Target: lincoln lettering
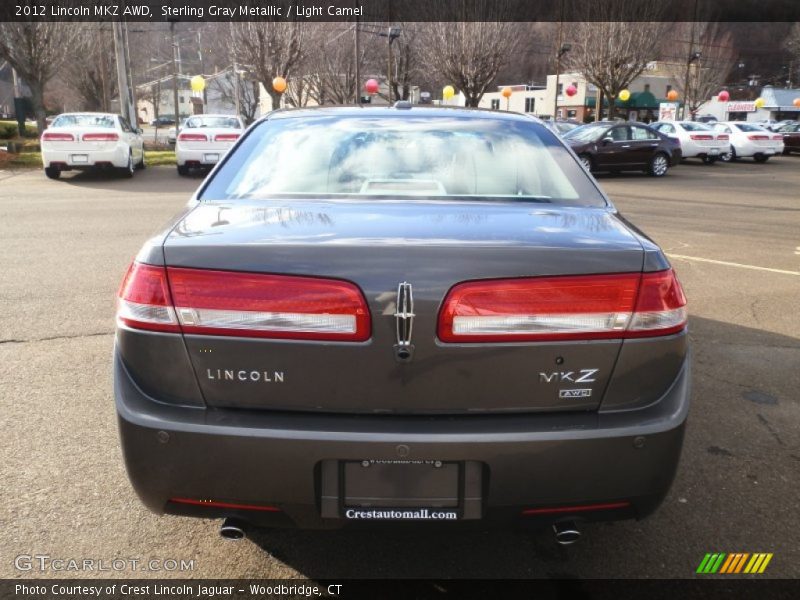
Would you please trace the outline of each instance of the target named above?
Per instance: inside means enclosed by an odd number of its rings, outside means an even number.
[[[210,380],[251,382],[280,383],[284,383],[284,372],[280,371],[269,372],[269,371],[246,370],[224,369],[207,369],[207,378]]]

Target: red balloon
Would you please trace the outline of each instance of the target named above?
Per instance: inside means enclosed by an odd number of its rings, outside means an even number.
[[[726,102],[729,100],[730,96],[729,92],[726,90],[722,90],[718,95],[718,100],[722,102]]]
[[[379,89],[379,83],[374,79],[368,79],[365,84],[365,90],[370,94],[376,94]]]
[[[577,94],[577,88],[573,85],[569,85],[566,89],[565,91],[567,96],[573,96]]]

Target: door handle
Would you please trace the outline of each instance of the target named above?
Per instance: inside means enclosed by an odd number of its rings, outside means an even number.
[[[623,145],[620,147],[624,148],[628,148],[630,147],[629,143],[628,145]]]

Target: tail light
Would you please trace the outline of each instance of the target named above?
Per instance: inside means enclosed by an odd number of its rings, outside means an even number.
[[[693,140],[712,140],[714,139],[713,135],[703,134],[693,134],[689,137]]]
[[[214,142],[230,142],[238,140],[240,136],[239,134],[217,134],[214,138]]]
[[[767,135],[753,134],[749,135],[748,134],[748,139],[756,141],[757,140],[768,140],[769,136]]]
[[[319,340],[362,341],[369,339],[371,326],[369,311],[363,295],[357,286],[349,282],[319,278],[152,266],[134,263],[125,278],[120,293],[118,316],[122,323],[134,328],[208,335]]]
[[[727,134],[721,134],[717,135],[717,140],[724,141],[728,141],[729,139],[729,135]]]
[[[687,318],[685,297],[672,269],[660,272],[548,277],[478,281],[459,284],[452,288],[444,302],[439,317],[438,336],[441,341],[458,343],[573,340],[580,339],[605,339],[658,336],[678,332],[685,326]]]
[[[181,133],[178,137],[178,141],[189,142],[204,142],[208,141],[207,135],[202,133]]]
[[[42,141],[75,141],[73,134],[67,133],[45,132],[42,136]]]
[[[773,135],[772,138],[772,140],[778,141],[782,141],[783,139],[783,135]]]
[[[117,133],[88,133],[83,135],[81,139],[86,142],[90,141],[95,142],[103,142],[118,141],[119,138]]]
[[[117,317],[118,321],[132,328],[159,331],[179,332],[180,330],[175,312],[171,302],[165,267],[152,266],[133,262],[129,268],[122,283],[118,294]]]

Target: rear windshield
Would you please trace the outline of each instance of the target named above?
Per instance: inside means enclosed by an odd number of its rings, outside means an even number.
[[[219,200],[223,199],[285,197],[413,197],[510,199],[605,207],[605,201],[583,169],[552,133],[539,124],[483,118],[386,116],[342,117],[323,115],[284,118],[264,121],[251,132],[227,159],[202,193],[201,199]]]
[[[567,132],[564,136],[565,139],[573,140],[583,142],[589,142],[599,140],[600,138],[610,126],[603,124],[589,124],[580,126]]]
[[[766,130],[760,126],[747,124],[743,124],[735,123],[737,124],[732,124],[740,130],[744,132],[763,132]]]
[[[686,131],[711,131],[712,129],[708,126],[701,123],[691,122],[682,122],[681,125]]]
[[[238,118],[232,117],[226,117],[222,116],[218,117],[205,116],[203,117],[193,117],[186,119],[185,123],[182,127],[189,128],[229,128],[238,129],[242,127]]]
[[[62,115],[57,117],[52,123],[51,127],[82,127],[105,128],[116,128],[116,117],[108,115],[73,114],[75,115]]]

